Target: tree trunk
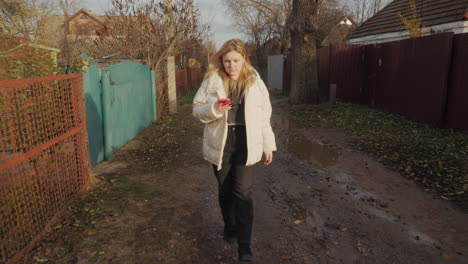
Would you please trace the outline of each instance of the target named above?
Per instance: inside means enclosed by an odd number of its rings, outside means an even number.
[[[293,7],[290,27],[292,50],[291,54],[292,58],[291,88],[289,98],[291,103],[295,104],[310,103],[316,104],[320,102],[319,91],[317,67],[317,56],[316,43],[314,37],[314,16],[319,0],[293,0]]]
[[[175,63],[175,56],[171,56],[167,58],[167,65],[166,69],[167,77],[168,86],[167,84],[168,89],[169,111],[170,114],[174,114],[177,113],[177,103],[176,84]]]
[[[175,58],[173,55],[173,48],[169,46],[169,54],[172,54],[167,59],[167,65],[166,69],[168,86],[168,98],[169,114],[173,114],[177,113],[177,102],[176,87],[175,64]],[[166,18],[168,22],[167,27],[166,38],[169,40],[174,37],[174,21],[172,11],[172,0],[165,0],[166,10]]]

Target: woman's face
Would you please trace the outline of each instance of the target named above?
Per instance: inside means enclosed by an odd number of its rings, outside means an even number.
[[[245,61],[244,56],[243,56],[239,53],[235,51],[231,51],[222,57],[222,59],[224,68],[226,72],[232,79],[236,80],[239,76]]]

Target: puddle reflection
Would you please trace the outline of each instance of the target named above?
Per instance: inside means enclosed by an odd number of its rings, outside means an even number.
[[[278,141],[284,142],[285,148],[291,153],[302,159],[306,160],[319,167],[324,168],[334,164],[338,157],[338,153],[328,145],[306,139],[304,136],[298,135],[297,131],[301,127],[297,124],[286,115],[277,113],[273,113],[272,118],[272,123],[273,129],[277,137]]]

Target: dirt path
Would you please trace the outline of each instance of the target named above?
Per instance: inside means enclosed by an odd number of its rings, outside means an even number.
[[[255,211],[253,249],[256,263],[468,263],[468,216],[448,202],[433,198],[418,186],[387,169],[371,157],[350,148],[349,139],[339,131],[317,124],[314,128],[304,129],[291,122],[282,105],[274,105],[273,124],[279,148],[270,167],[258,165],[254,199]],[[140,150],[152,142],[152,128],[147,129],[142,135],[120,150],[115,159],[101,164],[93,171],[105,186],[104,196],[96,190],[89,195],[97,197],[87,209],[86,200],[82,201],[86,216],[83,221],[89,224],[75,232],[52,231],[27,260],[54,263],[237,263],[236,247],[222,241],[222,219],[218,208],[216,182],[210,166],[201,157],[201,124],[182,126],[186,136],[178,144],[183,150],[175,157],[170,157],[164,169],[143,166],[141,159],[152,159],[150,154],[142,156]],[[180,112],[188,114],[191,109],[186,105]],[[76,223],[76,219],[70,214],[68,223]],[[96,212],[94,219],[90,211]]]

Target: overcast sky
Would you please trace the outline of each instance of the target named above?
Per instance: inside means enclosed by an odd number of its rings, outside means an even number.
[[[198,7],[201,13],[201,21],[206,24],[209,24],[211,28],[212,34],[211,38],[215,43],[218,49],[226,41],[230,39],[235,38],[246,39],[243,35],[235,30],[231,24],[231,17],[225,11],[226,9],[224,5],[222,0],[193,0]],[[112,0],[86,0],[86,8],[89,9],[98,14],[104,14],[104,10],[108,9]]]

